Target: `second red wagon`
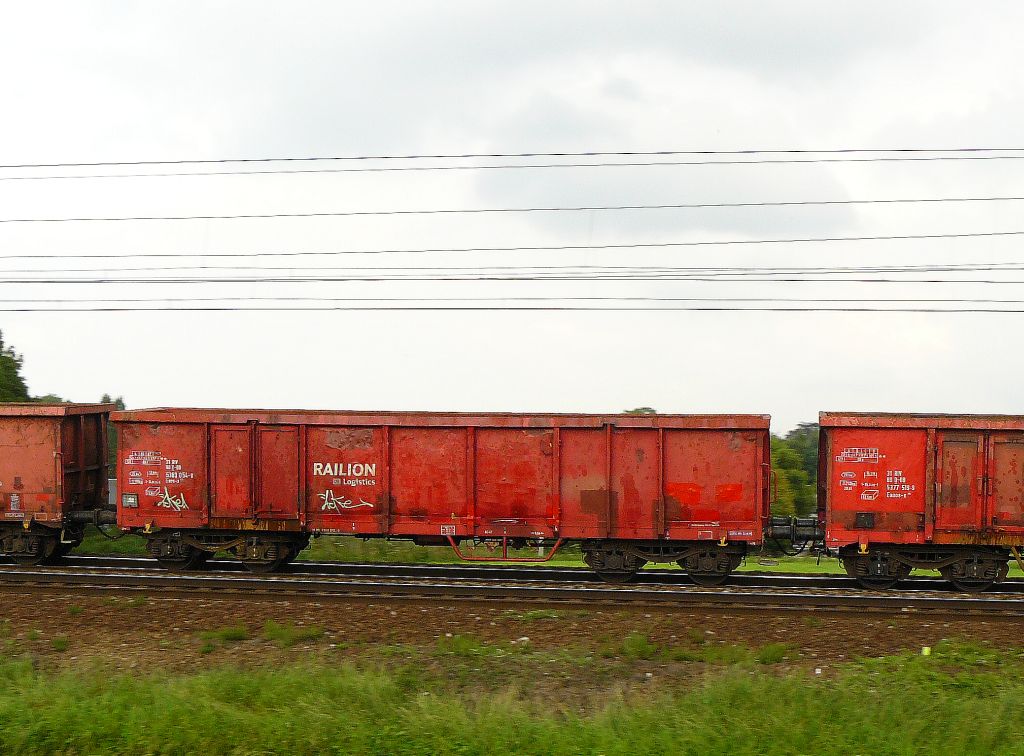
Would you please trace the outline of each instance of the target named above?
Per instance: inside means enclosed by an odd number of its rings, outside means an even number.
[[[503,546],[546,545],[553,550],[566,541],[581,542],[586,562],[608,580],[628,579],[648,561],[679,562],[698,582],[719,583],[740,562],[749,544],[760,544],[769,509],[769,417],[765,415],[566,415],[383,413],[254,410],[156,409],[113,413],[119,429],[119,526],[147,535],[152,553],[167,565],[193,567],[215,550],[228,549],[254,569],[273,569],[294,557],[312,535],[331,534],[412,539],[419,543],[458,546],[467,541],[492,541]]]
[[[1024,538],[1024,416],[934,415],[822,412],[820,416],[819,504],[826,531],[826,545],[838,552],[848,573],[867,587],[888,588],[917,568],[935,569],[961,590],[981,590],[1006,577],[1010,556],[1020,561]]]

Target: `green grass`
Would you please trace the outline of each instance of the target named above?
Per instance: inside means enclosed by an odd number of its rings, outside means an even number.
[[[132,534],[127,534],[113,539],[105,537],[95,526],[87,526],[85,533],[85,537],[74,553],[85,554],[118,556],[122,555],[129,556],[146,554],[145,545],[146,541],[143,537]],[[114,526],[105,526],[105,531],[115,536],[118,532]]]
[[[660,650],[659,646],[651,642],[648,637],[638,633],[631,633],[624,638],[621,645],[622,652],[625,657],[631,659],[639,659],[648,660],[653,658],[659,654]]]
[[[250,639],[250,634],[248,628],[243,625],[226,627],[215,630],[202,632],[199,636],[205,642],[201,649],[205,653],[209,653],[213,648],[206,650],[208,646],[215,647],[216,642],[222,645],[227,645]]]
[[[505,611],[502,615],[506,618],[526,623],[551,620],[557,620],[565,618],[575,618],[580,619],[589,616],[589,612],[585,610],[553,610],[549,609],[519,610],[510,610]]]
[[[29,660],[0,661],[0,752],[12,754],[74,753],[159,754],[415,754],[449,753],[638,754],[850,754],[983,754],[1008,752],[1024,727],[1022,654],[944,644],[929,657],[903,656],[850,664],[828,680],[805,673],[766,674],[756,669],[725,669],[681,686],[646,688],[642,695],[590,688],[599,699],[587,709],[508,691],[452,692],[442,676],[401,669],[385,671],[356,668],[350,664],[301,664],[262,670],[223,668],[192,674],[111,675],[104,669],[59,673],[41,671]]]
[[[487,644],[471,634],[453,634],[439,638],[437,642],[437,650],[439,654],[464,657],[495,655],[497,649],[496,645]]]
[[[304,642],[317,640],[323,636],[324,632],[323,628],[316,626],[297,626],[292,623],[279,623],[269,620],[264,625],[262,634],[264,639],[272,642],[282,648],[288,648]]]
[[[692,662],[716,665],[751,667],[755,662],[764,665],[773,665],[785,661],[791,649],[787,644],[771,643],[755,649],[742,645],[708,643],[702,631],[691,628],[688,645],[662,645],[652,642],[648,635],[632,633],[618,641],[607,640],[599,645],[598,655],[607,659],[617,658],[630,660]]]
[[[67,637],[59,636],[52,639],[51,643],[54,651],[61,652],[67,651],[69,647],[69,640]]]
[[[786,659],[790,651],[790,647],[786,644],[780,643],[769,643],[758,649],[755,653],[755,658],[758,663],[765,665],[771,665],[780,663]]]

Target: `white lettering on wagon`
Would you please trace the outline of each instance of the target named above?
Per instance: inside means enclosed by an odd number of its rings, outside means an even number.
[[[124,459],[124,465],[134,465],[157,466],[162,464],[163,460],[162,452],[150,450],[132,450]]]
[[[331,463],[313,462],[313,476],[320,476],[363,478],[376,478],[376,463],[345,462]]]
[[[377,463],[349,462],[313,462],[312,467],[312,473],[314,477],[318,476],[331,478],[331,485],[355,488],[362,487],[373,487],[377,485]]]

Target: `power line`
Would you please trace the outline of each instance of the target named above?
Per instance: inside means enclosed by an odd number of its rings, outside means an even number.
[[[0,299],[0,304],[20,303],[25,304],[52,304],[193,303],[222,302],[305,302],[309,303],[376,302],[534,302],[594,301],[615,302],[696,302],[735,303],[909,303],[984,304],[1024,304],[1024,299],[960,298],[914,298],[910,297],[864,298],[742,297],[668,297],[646,296],[502,296],[480,297],[342,297],[260,296],[245,296],[239,297],[219,296],[215,297],[200,297],[98,298]]]
[[[645,271],[636,273],[613,273],[529,275],[502,274],[490,275],[377,275],[240,277],[117,278],[26,278],[0,279],[0,284],[86,284],[95,285],[118,284],[146,285],[155,284],[199,284],[246,283],[251,284],[278,283],[394,282],[481,281],[505,282],[532,281],[676,281],[730,283],[821,283],[944,284],[992,284],[1011,285],[1024,284],[1024,280],[1016,279],[875,278],[783,277],[749,277],[740,279],[708,274],[699,275]]]
[[[685,209],[803,206],[823,206],[885,204],[985,202],[1022,201],[1024,197],[1008,196],[985,196],[979,197],[918,198],[768,201],[725,203],[698,203],[631,205],[496,208],[348,211],[213,215],[88,217],[34,218],[0,218],[0,223],[44,223],[144,221],[219,220],[373,216],[512,213]]]
[[[729,276],[797,274],[905,273],[918,272],[949,272],[1016,271],[1024,270],[1024,262],[980,262],[974,263],[900,265],[841,266],[722,266],[710,267],[688,266],[653,266],[569,265],[527,266],[400,266],[378,267],[296,267],[292,266],[212,265],[153,266],[124,268],[60,268],[60,273],[121,273],[199,271],[289,272],[296,273],[402,273],[431,271],[450,274],[475,275],[498,271],[526,274],[542,274],[562,272],[584,275],[606,272],[625,275],[640,274],[683,274]],[[0,269],[0,274],[37,274],[59,272],[52,269]]]
[[[242,258],[317,256],[406,254],[486,252],[543,251],[641,249],[738,245],[821,243],[860,241],[919,240],[996,237],[1024,235],[1024,229],[1007,231],[892,235],[875,235],[832,237],[811,237],[663,242],[610,244],[466,247],[405,248],[362,250],[258,252],[200,252],[105,254],[83,253],[39,254],[0,254],[0,259],[146,259],[192,257]]]
[[[80,167],[207,164],[239,163],[243,164],[281,162],[357,161],[483,159],[560,158],[621,157],[658,157],[692,155],[782,155],[827,154],[832,155],[878,153],[929,153],[948,154],[990,152],[1024,152],[1024,147],[995,148],[987,147],[962,147],[958,148],[849,148],[816,150],[812,149],[685,150],[617,151],[511,152],[470,153],[349,155],[333,156],[230,158],[77,162],[0,164],[0,169],[23,169]]]
[[[881,156],[849,158],[818,158],[747,160],[650,161],[611,162],[535,163],[485,165],[425,166],[384,166],[332,168],[205,171],[191,171],[148,173],[65,174],[34,176],[0,176],[0,181],[20,181],[98,179],[228,176],[365,173],[467,171],[484,170],[590,168],[678,166],[741,165],[778,165],[801,164],[905,162],[1016,160],[1024,158],[1022,154],[1004,155],[988,155],[966,154],[962,155],[912,156]]]
[[[78,308],[0,308],[0,312],[26,313],[61,312],[83,313],[88,312],[263,312],[301,311],[316,312],[341,311],[414,312],[511,312],[521,311],[544,312],[620,312],[624,311],[641,312],[689,311],[696,312],[750,312],[825,313],[829,312],[846,313],[929,313],[1024,314],[1024,309],[982,308],[935,308],[913,307],[889,308],[865,307],[742,307],[720,306],[517,306],[513,307],[447,306],[394,306],[384,307],[362,306],[284,307],[203,307],[172,307],[148,308],[126,307]]]

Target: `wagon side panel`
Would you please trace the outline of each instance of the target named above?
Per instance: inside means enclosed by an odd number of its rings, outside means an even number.
[[[924,429],[850,427],[846,428],[823,428],[829,439],[822,448],[827,457],[824,462],[825,477],[827,544],[834,547],[855,543],[879,542],[909,544],[926,542],[927,538],[929,490],[926,484],[929,472],[928,431]]]
[[[561,428],[560,433],[559,464],[560,468],[559,485],[560,497],[560,535],[572,539],[601,539],[609,537],[612,520],[612,504],[609,491],[610,462],[608,458],[607,433],[604,428]]]
[[[0,418],[0,511],[5,522],[20,522],[31,519],[47,522],[59,522],[62,518],[61,503],[63,498],[62,483],[62,456],[60,438],[60,417],[13,416]]]
[[[766,470],[764,462],[767,434],[760,430],[687,430],[666,430],[664,448],[664,486],[669,536],[675,540],[737,540],[760,543],[766,507]]]
[[[386,534],[388,505],[385,488],[385,427],[310,425],[305,427],[305,458],[304,469],[306,498],[305,502],[306,520],[310,531],[343,534]]]
[[[554,429],[550,428],[488,428],[477,428],[475,435],[475,528],[477,536],[486,538],[503,537],[552,537],[556,533]]]
[[[206,425],[197,423],[129,423],[119,423],[119,453],[117,477],[118,503],[118,522],[121,527],[197,528],[207,524],[210,514],[209,483],[209,433]]]
[[[471,509],[472,493],[469,470],[472,463],[471,444],[472,429],[460,428],[395,427],[389,429],[390,515],[390,533],[397,535],[419,535],[464,537],[473,535],[473,521]]]

